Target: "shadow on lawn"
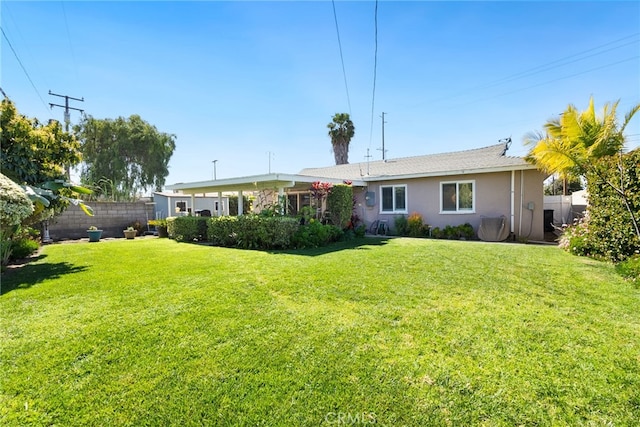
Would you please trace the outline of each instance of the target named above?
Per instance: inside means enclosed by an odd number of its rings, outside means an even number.
[[[27,289],[45,280],[58,278],[64,275],[85,271],[88,268],[84,266],[76,266],[70,263],[64,262],[58,263],[27,264],[15,269],[9,269],[2,274],[2,282],[0,288],[0,295],[4,295],[13,290],[18,289]],[[44,258],[40,255],[39,259]]]
[[[362,238],[358,238],[346,241],[337,242],[326,246],[315,248],[300,249],[278,250],[268,251],[269,253],[278,254],[286,254],[308,256],[317,256],[344,250],[369,250],[370,247],[375,246],[381,246],[386,244],[391,239],[387,237],[366,237]]]

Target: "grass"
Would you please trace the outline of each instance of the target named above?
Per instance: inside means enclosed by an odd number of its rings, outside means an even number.
[[[640,290],[618,276],[611,265],[569,255],[554,247],[415,239],[365,240],[316,250],[270,253],[181,244],[165,239],[138,239],[46,246],[38,261],[3,276],[0,303],[1,329],[0,424],[4,426],[41,425],[270,425],[378,424],[391,426],[464,425],[503,426],[528,425],[634,425],[640,417]]]

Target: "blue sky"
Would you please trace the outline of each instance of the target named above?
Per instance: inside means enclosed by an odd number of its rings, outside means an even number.
[[[47,106],[65,100],[47,95],[49,91],[86,100],[70,104],[99,119],[137,114],[163,132],[175,134],[177,147],[172,158],[167,184],[212,179],[215,158],[217,179],[274,172],[295,173],[304,168],[335,164],[326,127],[335,112],[350,112],[357,130],[349,150],[349,162],[365,162],[368,149],[372,160],[381,159],[381,113],[385,112],[385,144],[387,159],[483,147],[510,136],[513,140],[510,155],[524,155],[523,138],[527,132],[541,129],[546,120],[562,112],[570,102],[583,110],[592,95],[598,107],[620,99],[619,112],[623,114],[640,101],[640,2],[412,2],[380,1],[377,5],[377,58],[375,54],[375,1],[335,2],[349,97],[345,85],[332,3],[328,1],[240,2],[2,1],[0,5],[2,31],[0,83],[22,114],[42,120],[63,119],[63,110]],[[640,146],[640,114],[627,129],[630,148]],[[80,119],[79,113],[71,112],[72,124]]]

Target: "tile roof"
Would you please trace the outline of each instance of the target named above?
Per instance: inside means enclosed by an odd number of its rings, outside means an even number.
[[[357,163],[318,168],[306,168],[300,171],[299,175],[358,180],[367,180],[386,179],[478,173],[506,170],[535,169],[535,167],[520,157],[505,156],[506,146],[502,143],[486,147],[455,152],[417,156],[368,162]]]

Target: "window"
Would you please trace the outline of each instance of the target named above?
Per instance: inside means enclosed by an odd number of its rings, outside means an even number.
[[[407,213],[406,194],[407,192],[406,185],[397,185],[393,186],[381,186],[381,213]]]
[[[473,213],[475,208],[475,195],[474,191],[475,181],[461,181],[459,182],[441,182],[441,212],[446,213]]]
[[[187,210],[187,205],[185,201],[177,201],[176,204],[176,212],[186,212]]]

